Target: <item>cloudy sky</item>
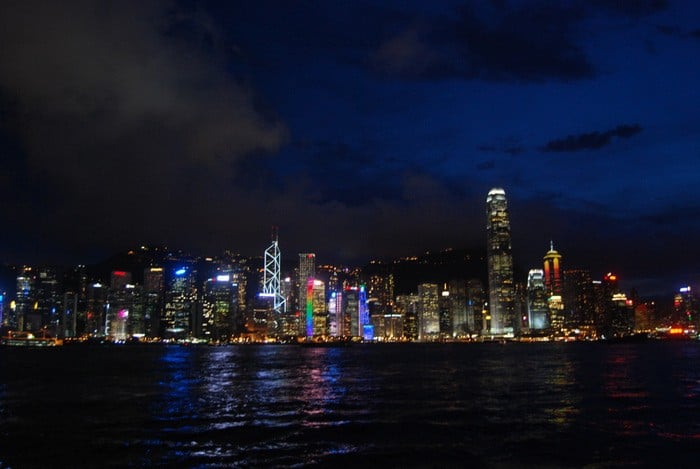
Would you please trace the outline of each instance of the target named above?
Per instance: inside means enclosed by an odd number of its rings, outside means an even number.
[[[3,202],[0,259],[7,262],[93,262],[112,252],[143,243],[163,244],[212,255],[226,248],[259,255],[268,243],[271,224],[280,225],[280,245],[285,254],[315,250],[321,261],[363,262],[375,256],[412,254],[448,247],[485,246],[485,195],[492,186],[504,187],[510,202],[515,260],[524,269],[539,266],[552,238],[567,267],[588,267],[598,276],[611,269],[645,294],[700,282],[700,194],[697,189],[700,172],[700,6],[690,1],[635,0],[507,1],[273,1],[237,2],[51,1],[25,0],[0,3],[0,196]]]

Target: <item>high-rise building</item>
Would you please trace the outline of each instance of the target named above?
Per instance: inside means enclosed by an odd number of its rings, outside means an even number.
[[[548,303],[550,324],[552,331],[556,334],[562,333],[566,328],[563,295],[563,287],[561,271],[561,255],[554,249],[553,242],[550,242],[550,249],[543,258],[543,262],[544,280]]]
[[[467,331],[471,334],[475,334],[484,330],[484,319],[483,314],[485,303],[485,294],[482,281],[478,279],[470,279],[467,283]]]
[[[550,250],[545,255],[543,259],[544,267],[544,280],[546,291],[549,296],[556,295],[562,296],[563,292],[561,270],[561,254],[554,250],[553,242],[550,242]]]
[[[158,336],[160,329],[160,320],[163,313],[164,305],[164,268],[153,266],[147,267],[144,271],[143,297],[145,334],[150,337],[154,337]]]
[[[394,305],[394,275],[391,273],[384,273],[370,276],[367,286],[368,299],[368,303],[371,321],[374,328],[374,335],[377,337],[394,337],[394,332],[397,326],[393,313]]]
[[[403,324],[403,337],[409,340],[418,340],[418,307],[420,299],[417,295],[413,294],[411,295],[399,295],[396,299],[396,313],[401,316]]]
[[[465,281],[454,281],[449,282],[449,296],[448,296],[452,313],[452,321],[453,337],[467,337],[469,332],[467,305],[468,301],[467,296],[467,286]]]
[[[531,269],[528,274],[527,291],[527,301],[528,323],[530,330],[535,331],[541,331],[545,329],[549,326],[548,322],[548,308],[547,297],[544,279],[544,274],[543,270],[537,269]]]
[[[224,342],[230,339],[233,333],[235,317],[237,311],[238,285],[232,281],[232,276],[229,274],[220,274],[215,277],[209,279],[205,282],[203,299],[202,304],[202,338],[216,342]]]
[[[34,327],[32,320],[35,322],[39,319],[36,314],[32,319],[32,312],[35,294],[35,274],[31,267],[26,266],[21,268],[19,274],[16,279],[16,304],[9,321],[9,328],[19,330],[30,330]]]
[[[315,265],[315,253],[299,253],[299,263],[297,276],[298,294],[297,300],[298,298],[297,310],[300,311],[302,317],[306,315],[307,302],[308,280],[316,278]],[[302,336],[307,336],[307,329],[305,319],[298,322],[300,327],[299,334]]]
[[[342,292],[336,291],[332,291],[330,294],[330,298],[328,302],[328,308],[327,306],[328,315],[329,335],[333,337],[340,337],[345,336],[342,306],[342,302],[343,296]]]
[[[583,269],[568,269],[563,271],[564,289],[564,305],[565,307],[564,324],[567,329],[578,329],[581,336],[586,337],[596,337],[596,304],[594,284],[589,270]]]
[[[487,195],[487,255],[489,290],[489,312],[490,319],[487,323],[488,330],[483,332],[493,335],[500,335],[514,332],[515,321],[513,317],[514,311],[514,288],[510,222],[509,221],[505,191],[500,188],[492,188]]]
[[[196,281],[196,273],[189,268],[182,268],[176,269],[169,283],[169,287],[166,292],[164,313],[161,323],[161,327],[168,337],[182,337],[193,334],[194,315],[196,311],[197,292]]]
[[[453,316],[454,312],[450,296],[450,291],[446,283],[444,284],[440,292],[440,296],[438,300],[439,316],[439,334],[441,339],[450,338],[453,336],[453,328],[454,320]]]
[[[87,289],[87,295],[84,334],[91,336],[104,336],[108,327],[107,322],[108,298],[109,288],[98,281],[89,285]]]
[[[686,286],[679,289],[678,293],[674,297],[674,303],[672,319],[672,325],[687,328],[690,326],[694,326],[697,324],[698,316],[698,302],[690,286]]]
[[[435,340],[439,335],[440,331],[439,316],[440,318],[439,301],[439,296],[438,292],[439,288],[437,284],[429,284],[428,283],[418,285],[418,295],[419,299],[418,310],[419,340]]]

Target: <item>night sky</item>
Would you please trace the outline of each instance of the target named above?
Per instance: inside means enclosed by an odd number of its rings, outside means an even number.
[[[642,294],[653,294],[700,282],[700,193],[697,188],[700,171],[700,7],[695,1],[585,0],[564,2],[508,1],[459,2],[393,1],[115,2],[27,0],[0,3],[0,196],[2,200],[0,261],[92,263],[117,250],[150,243],[214,255],[227,248],[249,255],[262,255],[273,223],[279,226],[282,253],[317,252],[319,262],[362,263],[373,257],[418,254],[430,249],[485,247],[485,198],[490,187],[503,186],[509,199],[515,262],[524,269],[539,266],[552,238],[567,267],[589,267],[597,277],[611,269]]]

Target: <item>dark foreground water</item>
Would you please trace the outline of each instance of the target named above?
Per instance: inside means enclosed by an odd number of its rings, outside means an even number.
[[[67,347],[49,350],[0,349],[0,467],[243,467],[256,466],[517,467],[604,467],[631,466],[700,467],[700,342],[654,342],[634,345],[576,344],[433,344],[359,345],[342,349],[303,348],[296,346],[185,347],[181,346]]]

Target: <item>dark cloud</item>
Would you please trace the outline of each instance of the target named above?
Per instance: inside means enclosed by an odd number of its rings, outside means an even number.
[[[64,3],[37,0],[1,3],[0,17],[0,98],[12,105],[11,115],[2,119],[3,128],[18,139],[13,158],[25,161],[19,168],[31,191],[41,188],[51,195],[31,210],[17,214],[16,222],[32,224],[36,232],[53,242],[82,243],[85,237],[123,245],[135,239],[177,239],[186,231],[178,228],[184,223],[193,223],[242,200],[232,183],[234,162],[245,155],[277,151],[287,139],[285,125],[261,111],[255,91],[229,72],[229,55],[221,50],[218,36],[204,15],[189,16],[166,2],[103,2],[77,1]],[[58,231],[52,230],[53,225],[65,227]],[[81,222],[89,215],[90,223]]]
[[[595,7],[604,8],[612,12],[617,13],[631,17],[636,18],[647,16],[666,10],[669,6],[668,0],[626,0],[622,1],[618,0],[585,0],[588,4]]]
[[[579,80],[592,77],[595,73],[594,67],[576,41],[577,27],[584,17],[582,9],[575,7],[543,4],[504,8],[495,5],[491,8],[480,5],[480,9],[470,4],[460,8],[453,17],[437,19],[431,24],[405,30],[383,42],[373,57],[373,62],[377,70],[410,79],[428,79],[455,78],[530,82]]]
[[[597,73],[597,68],[581,45],[593,27],[589,21],[598,17],[639,19],[665,10],[669,3],[661,0],[616,1],[606,0],[584,1],[564,2],[525,2],[521,4],[506,1],[488,2],[469,2],[456,9],[451,16],[414,18],[401,30],[382,41],[372,56],[372,66],[380,73],[407,79],[426,80],[453,78],[508,82],[568,82],[593,78]]]
[[[494,160],[490,160],[488,161],[482,162],[478,164],[477,163],[476,169],[481,171],[484,170],[490,170],[495,168],[496,164]]]
[[[543,147],[539,150],[546,152],[573,152],[583,150],[596,150],[611,144],[614,137],[621,138],[629,138],[641,132],[643,128],[637,124],[631,125],[620,125],[612,129],[601,132],[597,131],[593,132],[575,135],[570,135],[562,139],[558,139],[550,141]]]
[[[700,39],[700,29],[696,29],[688,32],[685,32],[680,28],[676,26],[666,25],[657,25],[656,30],[661,34],[668,36],[676,37],[686,39]]]
[[[493,153],[495,152],[504,153],[510,156],[517,156],[525,151],[525,147],[520,143],[519,139],[515,138],[508,138],[496,144],[489,144],[481,145],[477,146],[477,150],[487,153]]]
[[[412,163],[402,162],[388,157],[380,158],[374,149],[367,145],[352,144],[345,142],[320,141],[316,142],[296,141],[277,155],[262,156],[254,155],[239,160],[236,172],[240,176],[236,182],[248,188],[260,188],[264,185],[281,194],[294,187],[302,191],[304,199],[310,203],[337,202],[348,208],[367,204],[375,200],[388,200],[401,202],[406,198],[402,185],[405,174],[412,172],[421,173],[421,168],[412,167]]]

